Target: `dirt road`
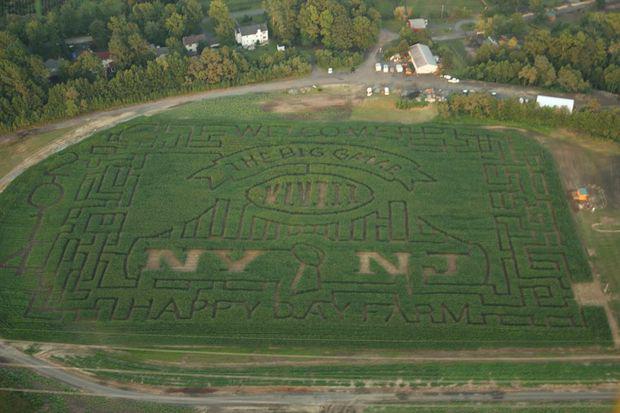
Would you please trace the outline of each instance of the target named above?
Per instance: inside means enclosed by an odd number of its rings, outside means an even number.
[[[339,72],[329,75],[323,70],[315,69],[312,74],[304,78],[271,82],[172,97],[151,102],[94,113],[34,129],[26,133],[8,135],[0,137],[0,142],[21,139],[29,133],[38,133],[72,127],[77,129],[57,141],[50,144],[28,158],[0,180],[0,193],[14,179],[24,171],[52,154],[80,141],[96,132],[140,116],[148,116],[185,103],[208,99],[262,92],[271,92],[315,85],[335,85],[340,84],[359,87],[361,92],[368,85],[383,85],[398,89],[421,89],[431,87],[455,92],[463,89],[494,90],[503,96],[535,96],[539,91],[534,89],[480,82],[463,82],[458,85],[450,85],[445,80],[432,76],[406,77],[374,72],[374,65],[379,48],[396,37],[393,33],[382,31],[379,42],[359,69],[354,72]],[[617,396],[614,390],[604,389],[599,391],[587,390],[564,392],[544,391],[468,393],[414,393],[397,397],[392,393],[379,393],[357,394],[350,392],[300,393],[278,393],[254,395],[230,395],[218,394],[206,396],[185,396],[154,394],[120,389],[100,384],[86,377],[75,375],[53,365],[20,352],[6,343],[0,343],[0,355],[11,362],[28,366],[40,374],[60,381],[81,390],[81,394],[155,402],[194,405],[225,406],[319,406],[331,404],[364,404],[384,402],[406,402],[505,401],[509,402],[532,401],[611,400]],[[38,391],[31,389],[0,389],[7,391]],[[609,102],[618,103],[615,97],[602,96]]]
[[[374,67],[379,49],[392,40],[396,38],[396,34],[386,30],[382,30],[377,44],[368,54],[366,59],[358,69],[353,72],[347,71],[336,72],[329,76],[326,71],[316,68],[308,77],[213,90],[193,94],[170,97],[155,101],[93,113],[62,121],[25,131],[0,136],[0,143],[26,138],[31,134],[42,133],[67,128],[80,127],[68,135],[52,143],[33,154],[0,179],[0,193],[4,190],[12,181],[24,171],[52,154],[78,142],[98,131],[112,127],[118,124],[140,116],[149,116],[181,104],[208,99],[242,95],[251,93],[272,92],[295,88],[310,87],[314,85],[348,85],[363,90],[368,86],[388,86],[394,89],[422,89],[431,88],[443,90],[443,94],[460,93],[465,89],[472,91],[496,91],[499,97],[527,97],[531,100],[544,91],[535,88],[476,81],[463,81],[458,84],[452,84],[437,76],[428,75],[405,77],[400,74],[386,74],[376,72]],[[594,96],[602,106],[618,106],[618,96],[605,92],[597,91],[590,95],[576,97],[578,106]]]
[[[308,406],[347,405],[352,406],[382,403],[423,403],[480,402],[499,401],[503,402],[582,401],[614,401],[617,395],[617,390],[608,387],[597,390],[590,389],[566,391],[526,391],[504,392],[495,391],[485,392],[415,392],[397,395],[389,392],[372,392],[363,394],[350,391],[299,393],[229,394],[192,395],[188,396],[168,394],[147,393],[117,388],[98,383],[88,377],[72,374],[49,363],[20,352],[5,343],[0,343],[0,356],[17,364],[27,365],[33,370],[42,375],[62,382],[80,390],[81,395],[101,396],[105,397],[172,404],[219,407],[231,407],[238,406],[259,408],[293,406],[298,407]],[[6,391],[40,392],[42,390],[10,388],[0,389]],[[73,393],[59,392],[65,394]]]

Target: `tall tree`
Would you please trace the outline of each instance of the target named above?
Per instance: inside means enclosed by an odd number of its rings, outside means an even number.
[[[527,65],[520,70],[518,76],[521,80],[522,79],[525,85],[533,85],[537,83],[538,77],[538,72],[536,68],[532,66],[528,65]]]
[[[318,6],[315,1],[308,1],[302,5],[298,17],[298,24],[300,32],[303,38],[310,42],[314,42],[318,40],[321,32],[320,14],[322,10]]]
[[[92,82],[93,81],[104,76],[104,70],[101,59],[91,52],[84,52],[79,55],[77,59],[66,68],[66,75],[70,78],[85,78]]]
[[[126,68],[134,64],[140,65],[145,64],[147,60],[153,56],[149,46],[145,39],[141,35],[138,27],[135,23],[127,22],[126,17],[122,16],[116,16],[111,18],[108,26],[112,34],[109,44],[109,50],[114,60],[115,64],[121,68]]]
[[[605,68],[604,74],[604,78],[606,89],[614,93],[620,93],[620,67],[613,64]]]
[[[103,49],[107,48],[110,37],[110,35],[105,23],[99,19],[95,19],[89,26],[88,32],[93,38],[94,44],[97,49]]]
[[[588,82],[584,81],[580,72],[576,70],[569,66],[563,66],[558,72],[557,83],[564,89],[569,92],[581,92],[587,90],[589,86]]]
[[[234,37],[235,27],[235,23],[231,16],[228,8],[224,0],[212,0],[210,4],[208,15],[215,22],[215,31],[220,40],[224,42],[230,42]]]
[[[298,32],[297,21],[296,0],[264,0],[263,5],[269,17],[270,26],[276,39],[286,44],[291,44],[294,40]]]
[[[553,66],[545,56],[539,56],[536,56],[534,66],[538,73],[538,80],[540,85],[543,86],[548,87],[554,84],[557,78],[556,72]]]
[[[182,37],[186,30],[186,22],[184,16],[174,11],[165,21],[165,25],[170,35],[178,38]]]
[[[15,37],[6,32],[0,32],[0,125],[16,128],[25,125],[37,119],[44,102],[48,84],[47,79],[47,72],[40,58],[30,55],[22,43]]]
[[[180,5],[181,12],[185,18],[185,21],[189,31],[194,33],[200,30],[201,24],[204,18],[204,14],[201,3],[197,0],[183,0],[179,3]]]

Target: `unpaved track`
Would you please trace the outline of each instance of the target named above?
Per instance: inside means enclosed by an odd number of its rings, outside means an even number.
[[[220,394],[184,396],[178,395],[147,393],[121,389],[98,383],[89,378],[71,374],[46,362],[20,352],[4,343],[0,343],[0,356],[14,363],[29,365],[31,369],[42,375],[62,382],[80,390],[82,395],[96,396],[183,405],[230,407],[238,406],[249,407],[320,406],[337,404],[362,405],[377,403],[392,403],[415,402],[431,403],[435,402],[477,402],[500,401],[507,402],[556,401],[613,401],[617,396],[617,389],[555,391],[475,392],[451,392],[447,391],[428,393],[423,392],[407,394],[405,397],[387,392],[375,392],[363,394],[348,392],[277,393],[257,394]],[[0,390],[10,391],[41,392],[40,390],[22,389],[4,389]]]
[[[251,93],[272,92],[295,88],[310,87],[314,85],[346,85],[363,90],[367,86],[389,86],[394,89],[417,89],[434,88],[457,93],[465,89],[473,91],[493,90],[503,97],[516,97],[525,96],[533,99],[542,91],[535,88],[478,81],[463,81],[459,84],[449,84],[445,79],[430,75],[407,77],[395,74],[376,73],[374,67],[379,49],[396,38],[396,34],[386,30],[381,30],[377,45],[368,54],[366,59],[355,72],[336,72],[329,76],[324,70],[316,69],[308,76],[303,78],[276,81],[208,91],[187,95],[175,96],[155,101],[88,114],[67,120],[49,124],[33,129],[0,136],[0,143],[13,141],[33,133],[41,133],[62,129],[80,127],[68,135],[48,145],[26,159],[0,180],[0,194],[18,176],[30,167],[53,154],[86,138],[96,132],[140,116],[148,116],[182,104],[208,99],[242,95]],[[596,91],[589,95],[567,96],[575,97],[578,103],[583,103],[592,98],[597,99],[602,106],[618,106],[618,96],[602,91]]]
[[[613,401],[618,395],[616,390],[525,391],[505,392],[453,392],[411,393],[406,396],[376,392],[361,394],[349,392],[277,393],[251,395],[225,394],[189,396],[149,393],[121,389],[102,384],[85,376],[71,374],[67,370],[21,352],[6,343],[0,343],[0,356],[10,363],[27,366],[41,375],[60,381],[80,390],[80,395],[97,396],[174,404],[227,407],[243,406],[260,408],[290,406],[361,405],[373,403],[402,403],[406,402],[433,403],[504,401],[508,402],[557,401]],[[166,98],[157,101],[94,113],[44,126],[25,133],[41,133],[66,128],[78,128],[61,139],[51,143],[26,159],[0,180],[0,193],[25,170],[53,154],[86,138],[96,132],[140,116],[148,116],[181,104],[207,99],[313,86],[342,84],[361,88],[379,84],[399,88],[424,88],[431,87],[457,91],[461,88],[495,90],[507,96],[532,96],[539,92],[535,89],[481,82],[462,82],[459,86],[450,85],[436,77],[427,76],[407,78],[373,72],[378,48],[396,37],[393,33],[382,31],[378,45],[369,53],[367,59],[355,73],[339,73],[329,76],[319,69],[306,78],[277,81]],[[603,105],[617,105],[617,98],[598,91],[596,96]],[[73,394],[68,392],[59,392],[31,389],[0,388],[0,391]],[[0,136],[0,142],[19,139],[24,133]],[[592,360],[608,359],[595,355]],[[611,355],[609,360],[615,360],[616,356]],[[517,361],[527,361],[519,357]]]

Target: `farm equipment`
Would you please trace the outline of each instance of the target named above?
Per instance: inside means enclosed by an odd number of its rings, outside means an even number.
[[[587,187],[581,187],[571,192],[571,198],[574,203],[580,210],[585,209],[591,209],[590,194]]]
[[[583,186],[569,192],[569,197],[574,207],[575,211],[581,210],[585,210],[593,212],[596,210],[605,208],[607,205],[607,200],[603,189],[596,185],[586,185],[588,186]]]

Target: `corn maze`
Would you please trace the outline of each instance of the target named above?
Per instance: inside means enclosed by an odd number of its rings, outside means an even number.
[[[89,342],[318,345],[417,348],[459,348],[513,346],[563,346],[609,344],[610,335],[603,309],[578,305],[571,284],[591,280],[591,274],[574,231],[566,202],[550,156],[535,142],[518,135],[437,124],[413,126],[360,123],[162,121],[156,117],[134,121],[98,134],[32,168],[0,195],[0,326],[4,337]]]

